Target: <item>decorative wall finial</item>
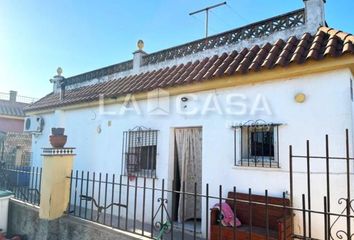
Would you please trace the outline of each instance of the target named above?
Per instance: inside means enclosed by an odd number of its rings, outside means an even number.
[[[137,46],[139,50],[143,50],[144,46],[144,44],[143,40],[138,40],[137,45]]]
[[[61,67],[59,67],[58,66],[57,71],[58,76],[62,76],[61,75],[63,71]]]

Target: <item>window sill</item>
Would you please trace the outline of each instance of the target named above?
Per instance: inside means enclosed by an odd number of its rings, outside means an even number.
[[[150,176],[136,175],[132,175],[122,174],[123,177],[130,177],[140,179],[145,179],[143,178],[149,179],[156,180],[159,178],[155,176]]]
[[[257,164],[257,168],[256,166],[238,165],[234,166],[233,164],[232,169],[237,170],[257,171],[270,172],[281,172],[288,173],[288,171],[284,169],[280,166],[265,167],[259,166]]]
[[[265,157],[262,159],[263,158],[258,158],[257,160],[253,158],[247,159],[249,158],[244,158],[241,160],[237,161],[236,166],[246,167],[250,167],[273,168],[280,168],[279,166],[279,162],[274,160],[274,158]]]

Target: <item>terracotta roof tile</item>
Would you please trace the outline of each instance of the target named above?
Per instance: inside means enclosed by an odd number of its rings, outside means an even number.
[[[149,88],[156,88],[156,87],[161,81],[162,80],[170,73],[168,72],[171,72],[175,66],[171,67],[173,68],[168,67],[163,70],[160,75],[156,77],[154,81],[149,85]]]
[[[343,47],[343,54],[350,53],[354,53],[354,43],[352,41],[346,40]]]
[[[284,47],[277,60],[274,65],[278,65],[285,66],[289,64],[290,57],[291,58],[294,54],[294,52],[298,43],[298,39],[294,36],[289,38]]]
[[[236,70],[236,73],[245,73],[247,72],[250,65],[251,65],[252,61],[255,57],[260,49],[261,48],[257,45],[253,47],[249,50],[249,51],[245,56],[239,65]]]
[[[230,65],[233,60],[237,55],[237,51],[233,51],[232,53],[227,56],[223,62],[214,73],[212,77],[218,77],[224,75],[225,71],[229,65]]]
[[[146,85],[160,73],[163,69],[157,69],[159,70],[154,70],[153,69],[152,74],[146,75],[142,75],[142,77],[137,81],[136,82],[132,87],[131,85],[128,91],[129,93],[133,93],[139,91],[143,91],[146,87]]]
[[[258,71],[261,67],[267,56],[269,52],[272,47],[273,46],[269,43],[267,43],[267,44],[263,46],[257,54],[249,68],[249,70]]]
[[[3,115],[17,117],[24,117],[25,115],[23,108],[26,106],[28,106],[28,104],[19,102],[13,102],[6,100],[0,100],[0,115]]]
[[[28,111],[55,108],[67,105],[98,100],[100,94],[104,94],[105,97],[118,97],[130,93],[134,93],[145,92],[157,88],[165,88],[173,86],[208,80],[226,75],[245,74],[249,72],[260,71],[264,69],[271,69],[277,66],[287,66],[290,64],[301,64],[310,59],[318,61],[326,57],[337,57],[347,54],[354,54],[354,36],[344,32],[325,27],[321,27],[315,35],[306,33],[299,39],[293,36],[286,41],[279,39],[273,44],[268,43],[262,46],[253,46],[250,50],[245,48],[239,52],[224,53],[219,56],[216,55],[192,62],[158,69],[152,71],[129,76],[71,90],[67,90],[64,100],[60,101],[59,94],[50,93],[35,103],[25,108]]]
[[[214,63],[218,58],[217,54],[216,56],[215,54],[214,56],[210,58],[209,57],[207,62],[198,74],[194,77],[193,78],[194,81],[199,81],[203,79],[203,77],[207,72],[209,68],[211,68]]]
[[[190,74],[193,70],[198,64],[199,62],[196,61],[196,62],[192,64],[192,62],[189,62],[186,66],[185,70],[184,71],[180,76],[175,82],[176,85],[183,83],[184,80],[187,79]]]
[[[329,55],[333,56],[337,56],[339,54],[338,47],[339,42],[340,44],[340,40],[335,36],[331,36],[328,41],[325,47],[325,50],[323,55],[325,56]]]
[[[314,39],[310,45],[309,52],[307,53],[306,60],[311,58],[317,60],[320,58],[322,53],[324,44],[326,40],[326,34],[323,32],[319,32],[315,35]]]
[[[145,82],[147,78],[152,76],[156,74],[157,71],[155,69],[148,74],[139,74],[138,77],[129,84],[129,82],[127,85],[125,90],[124,88],[123,94],[126,93],[130,93],[134,92],[131,90],[137,86],[138,87],[142,86],[141,85],[141,82],[142,84],[144,80]]]
[[[228,68],[226,69],[225,74],[230,75],[234,74],[239,65],[244,58],[247,54],[249,50],[246,48],[242,50],[235,58]]]
[[[212,77],[215,72],[227,57],[228,55],[227,53],[223,53],[221,56],[216,59],[216,61],[214,61],[212,66],[209,68],[208,68],[206,73],[204,74],[203,79],[208,79],[212,78]]]
[[[188,66],[190,66],[191,62],[189,62],[185,64],[181,64],[179,69],[175,73],[175,74],[171,76],[170,80],[167,82],[165,86],[171,86],[175,85],[175,81],[181,76]]]
[[[172,69],[174,70],[170,72],[169,75],[167,75],[165,79],[163,79],[159,85],[158,86],[158,87],[162,87],[167,85],[168,82],[170,82],[175,74],[179,72],[181,68],[183,68],[184,65],[182,64],[178,66],[173,66],[176,68]]]
[[[152,84],[162,75],[165,70],[166,69],[159,69],[159,70],[155,72],[155,74],[146,79],[145,79],[140,83],[136,85],[140,85],[134,89],[130,90],[133,92],[137,91],[141,91],[145,90],[150,89]]]
[[[115,84],[117,85],[113,88],[113,92],[117,94],[118,94],[122,93],[124,88],[128,86],[128,84],[129,84],[137,79],[139,75],[135,74],[136,75],[126,77],[122,79],[120,80],[122,80],[121,84]],[[121,87],[118,86],[121,85]]]
[[[206,58],[205,59],[201,61],[197,60],[196,62],[197,64],[194,68],[192,72],[190,73],[188,77],[184,79],[184,83],[188,83],[192,81],[193,79],[200,71],[205,65],[208,61],[210,59]]]
[[[286,43],[281,39],[279,39],[272,47],[262,65],[263,68],[267,68],[270,69],[274,64],[276,60],[279,56]]]

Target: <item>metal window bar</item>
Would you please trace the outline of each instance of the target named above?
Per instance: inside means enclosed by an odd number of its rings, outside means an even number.
[[[123,132],[122,163],[122,173],[127,176],[155,178],[156,176],[157,149],[158,130],[154,130],[148,129],[141,127],[137,127],[131,130]]]
[[[234,162],[235,166],[262,167],[268,167],[270,168],[275,167],[279,167],[279,126],[282,124],[272,123],[266,123],[262,120],[258,120],[254,121],[247,121],[246,123],[235,126],[232,127],[234,131]],[[236,136],[239,135],[239,138]]]

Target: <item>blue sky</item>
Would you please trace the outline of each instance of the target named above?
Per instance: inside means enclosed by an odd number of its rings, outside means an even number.
[[[53,90],[49,80],[55,73],[58,66],[63,68],[65,78],[84,72],[131,59],[137,40],[143,39],[145,43],[145,51],[149,53],[197,39],[204,36],[204,14],[192,17],[187,13],[210,5],[222,2],[222,0],[131,0],[127,1],[117,0],[52,0],[48,1],[38,0],[0,0],[0,92],[7,92],[11,90],[17,90],[19,94],[34,97],[40,97]],[[228,5],[214,10],[210,14],[210,34],[214,34],[303,7],[303,0],[228,0]],[[354,5],[354,0],[327,0],[326,9],[326,19],[330,26],[347,32],[354,33],[354,16],[352,12]]]

